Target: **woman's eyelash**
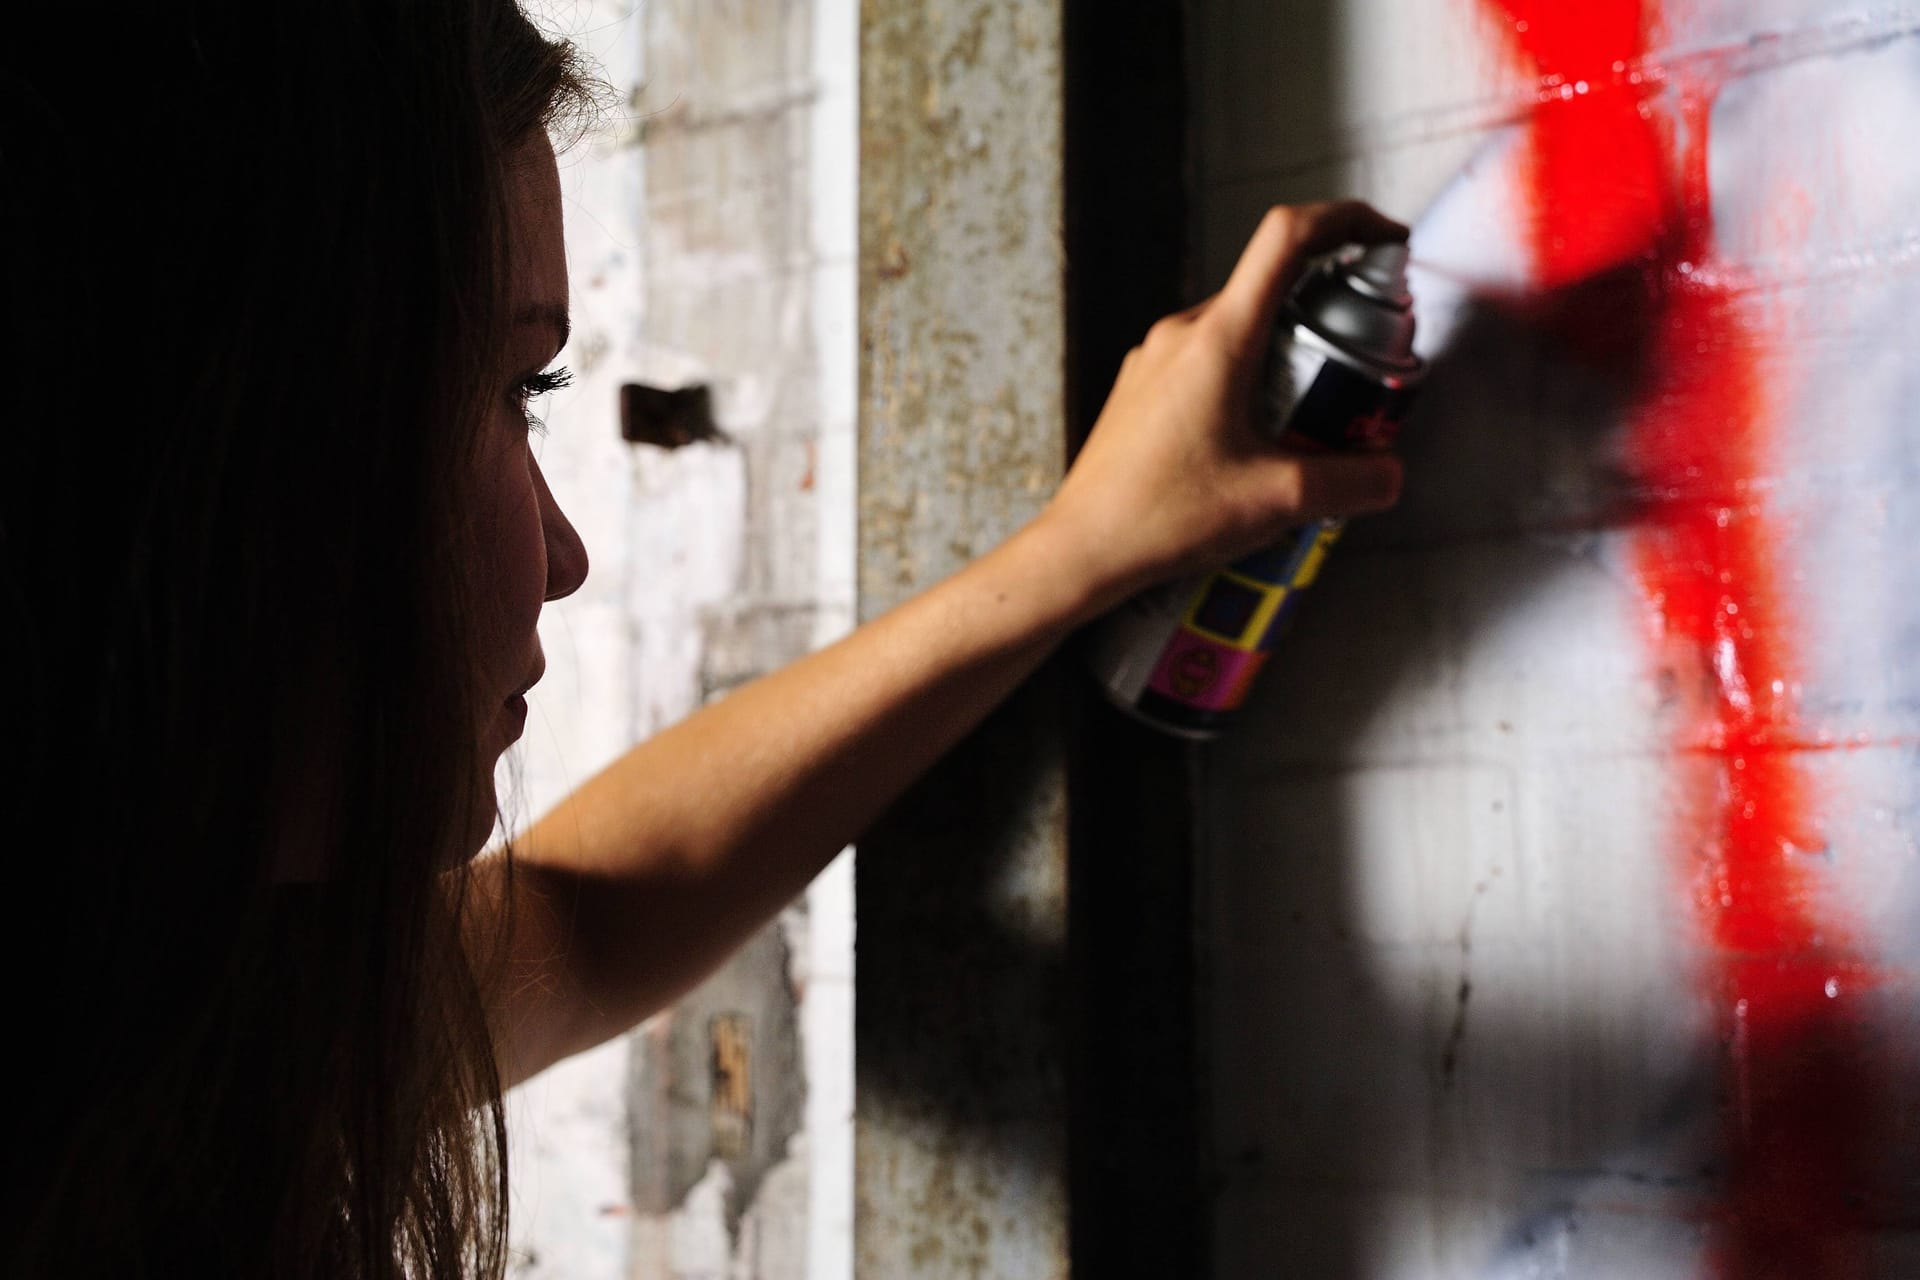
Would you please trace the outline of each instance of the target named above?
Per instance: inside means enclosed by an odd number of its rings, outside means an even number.
[[[567,367],[531,375],[523,380],[521,386],[524,394],[531,399],[571,385],[574,376]]]
[[[545,435],[545,423],[531,412],[531,400],[571,385],[574,377],[569,369],[561,368],[530,375],[520,381],[517,388],[521,405],[529,430],[541,435]]]

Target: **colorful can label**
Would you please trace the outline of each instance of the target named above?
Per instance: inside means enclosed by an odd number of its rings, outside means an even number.
[[[1195,734],[1210,735],[1243,703],[1297,605],[1300,593],[1310,586],[1345,524],[1337,520],[1320,520],[1293,531],[1282,543],[1235,563],[1199,581],[1183,596],[1180,620],[1170,630],[1132,708],[1164,726]]]
[[[1094,638],[1093,663],[1110,699],[1127,711],[1168,731],[1195,738],[1213,737],[1242,704],[1296,608],[1300,594],[1315,581],[1345,522],[1328,518],[1301,526],[1277,544],[1208,575],[1183,580],[1136,597],[1100,626]],[[1269,370],[1268,410],[1279,435],[1342,451],[1383,449],[1391,445],[1411,404],[1412,386],[1372,376],[1365,368],[1333,354],[1309,331],[1299,327],[1277,345]]]

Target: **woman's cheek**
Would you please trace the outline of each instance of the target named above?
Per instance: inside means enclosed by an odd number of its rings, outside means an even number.
[[[530,659],[538,617],[545,593],[546,551],[540,505],[528,455],[530,445],[523,438],[493,457],[482,480],[482,518],[478,524],[482,543],[477,557],[479,605],[489,622],[490,666],[504,673],[510,689],[527,675],[514,665],[524,666]]]

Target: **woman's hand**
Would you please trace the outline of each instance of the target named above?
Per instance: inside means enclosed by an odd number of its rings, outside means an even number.
[[[1401,472],[1397,459],[1386,455],[1305,454],[1276,445],[1259,432],[1259,384],[1277,312],[1308,259],[1347,244],[1405,240],[1408,229],[1358,202],[1272,208],[1263,220],[1222,291],[1201,304],[1157,322],[1127,358],[1092,434],[1040,521],[1053,526],[1056,543],[1068,546],[1095,599],[1111,604],[1155,582],[1215,567],[1275,541],[1284,530],[1313,518],[1386,509],[1398,498]]]

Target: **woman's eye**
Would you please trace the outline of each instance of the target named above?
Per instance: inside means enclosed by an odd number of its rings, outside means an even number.
[[[534,399],[570,385],[572,381],[572,375],[569,369],[561,368],[531,375],[521,380],[516,386],[516,398],[528,430],[536,434],[545,435],[545,423],[532,412],[531,403]]]

